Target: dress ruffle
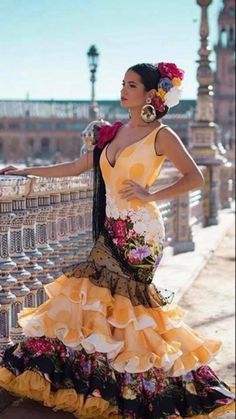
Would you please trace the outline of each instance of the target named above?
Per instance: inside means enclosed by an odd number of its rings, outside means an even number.
[[[31,371],[26,371],[18,377],[5,368],[0,368],[0,386],[19,397],[26,397],[42,403],[46,406],[52,408],[56,411],[61,410],[72,413],[77,418],[95,419],[94,417],[102,419],[111,417],[115,418],[119,418],[117,407],[111,406],[109,402],[98,396],[96,397],[92,395],[86,397],[82,394],[78,394],[75,389],[60,389],[54,392],[51,391],[51,384],[37,372]]]
[[[133,306],[128,298],[118,295],[112,295],[109,289],[95,286],[88,278],[68,278],[64,275],[45,287],[49,299],[37,308],[26,308],[19,314],[19,323],[22,327],[26,336],[31,337],[39,337],[46,336],[50,338],[58,338],[67,346],[77,350],[83,348],[89,353],[99,352],[107,354],[108,358],[112,360],[113,368],[120,372],[138,373],[146,371],[153,367],[161,368],[171,376],[179,376],[209,362],[212,357],[218,352],[221,346],[221,342],[210,340],[204,340],[195,332],[183,323],[184,311],[175,304],[154,308],[146,308],[141,305]]]

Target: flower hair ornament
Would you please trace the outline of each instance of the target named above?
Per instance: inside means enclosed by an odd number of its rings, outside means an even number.
[[[156,111],[161,113],[165,111],[166,107],[170,108],[177,105],[179,103],[182,91],[182,81],[184,77],[184,71],[176,66],[177,65],[173,63],[168,63],[162,62],[154,65],[157,69],[161,76],[158,85],[155,96],[146,100],[146,104],[142,107],[141,116],[144,121],[148,123],[154,121],[156,118]]]

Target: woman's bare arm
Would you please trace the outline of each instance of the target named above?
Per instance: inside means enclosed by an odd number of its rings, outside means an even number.
[[[173,132],[170,128],[160,131],[156,140],[156,150],[157,154],[163,154],[172,162],[182,175],[182,177],[175,182],[168,186],[165,186],[155,192],[151,192],[146,188],[144,188],[132,180],[128,179],[124,181],[124,187],[119,191],[123,199],[130,200],[137,198],[147,202],[170,199],[183,194],[189,191],[204,187],[204,178],[201,172],[183,144],[177,134]]]
[[[80,158],[70,162],[63,163],[47,166],[42,166],[32,167],[20,169],[15,169],[17,168],[12,169],[12,166],[9,166],[0,170],[0,174],[11,175],[33,175],[43,177],[57,177],[76,176],[93,168],[93,153],[94,152],[90,151],[80,157]]]
[[[154,194],[153,198],[157,200],[164,200],[176,196],[180,195],[194,189],[202,188],[204,185],[204,179],[203,175],[191,156],[185,147],[176,133],[169,128],[168,128],[161,131],[156,142],[156,150],[158,147],[158,154],[164,154],[174,165],[179,171],[182,175],[182,177],[171,185],[165,187]]]

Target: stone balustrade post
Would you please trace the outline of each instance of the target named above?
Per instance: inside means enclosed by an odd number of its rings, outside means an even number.
[[[60,251],[60,255],[63,260],[63,265],[69,265],[71,260],[72,254],[71,247],[70,249],[69,227],[69,214],[72,204],[70,200],[70,193],[64,192],[62,193],[61,194],[61,204],[58,215],[58,223],[57,227],[58,233],[58,237],[59,241],[62,246],[62,247]]]
[[[41,254],[41,257],[39,257],[38,262],[42,269],[38,274],[38,280],[42,283],[42,287],[38,289],[37,294],[37,305],[39,305],[45,301],[46,295],[43,286],[49,283],[53,282],[54,279],[51,273],[53,269],[54,264],[50,257],[53,252],[53,248],[49,245],[48,240],[48,227],[47,222],[51,211],[50,202],[50,196],[43,195],[38,197],[38,214],[36,218],[36,244],[37,248]]]
[[[12,211],[12,202],[8,201],[0,201],[0,351],[6,347],[11,345],[12,341],[10,337],[11,317],[11,305],[16,301],[16,296],[11,292],[11,288],[16,284],[17,280],[11,274],[11,272],[16,266],[9,255],[10,239],[10,226],[15,215]]]
[[[61,205],[60,202],[60,193],[55,193],[50,195],[50,204],[51,210],[48,216],[48,242],[53,251],[50,256],[50,259],[54,264],[50,271],[54,279],[55,279],[61,275],[61,267],[63,264],[63,260],[60,256],[60,252],[62,248],[62,244],[58,240],[58,216]]]
[[[12,221],[10,231],[10,245],[9,254],[11,258],[16,265],[16,267],[12,272],[17,281],[16,284],[11,287],[11,290],[16,297],[16,300],[12,303],[11,310],[11,328],[10,332],[13,342],[20,342],[23,338],[23,333],[21,328],[18,323],[18,314],[24,307],[25,297],[31,291],[26,286],[24,282],[30,278],[30,272],[25,269],[26,266],[30,261],[29,257],[26,256],[23,250],[23,224],[24,220],[27,216],[26,205],[25,199],[16,199],[12,201],[12,211],[14,212],[15,216]]]
[[[221,208],[230,208],[232,202],[234,198],[233,193],[234,185],[235,173],[235,169],[232,163],[228,161],[221,169],[220,176],[220,196]]]
[[[80,209],[80,196],[79,191],[74,192],[74,191],[69,195],[71,195],[71,199],[72,205],[69,211],[69,234],[71,245],[71,250],[72,254],[70,263],[76,263],[78,262],[77,255],[77,251],[79,244],[79,235],[80,231],[79,230],[78,217],[78,213]]]
[[[192,238],[192,232],[190,224],[190,211],[189,194],[185,194],[181,195],[177,198],[177,212],[176,217],[177,215],[176,224],[176,239],[173,245],[173,253],[176,254],[195,250],[195,245]]]
[[[42,272],[43,268],[38,264],[38,260],[41,258],[42,254],[37,248],[36,241],[36,221],[38,214],[39,210],[38,205],[38,201],[37,197],[30,197],[26,199],[27,216],[24,221],[23,230],[23,248],[26,255],[30,260],[29,264],[27,265],[27,269],[31,274],[30,278],[25,281],[25,285],[31,290],[25,299],[25,303],[26,307],[37,307],[37,294],[38,290],[42,288],[42,282],[38,279],[38,275]]]

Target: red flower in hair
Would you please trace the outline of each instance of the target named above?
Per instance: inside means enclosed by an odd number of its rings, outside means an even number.
[[[165,105],[161,98],[159,96],[155,96],[152,100],[152,104],[156,110],[160,111],[161,112],[165,111]]]
[[[99,149],[103,149],[107,143],[111,141],[115,136],[120,127],[123,125],[122,123],[118,121],[111,126],[107,125],[103,125],[99,130],[98,134],[99,140],[98,138],[97,146]]]
[[[160,72],[162,77],[167,77],[171,79],[171,80],[175,77],[180,78],[182,81],[184,77],[184,71],[181,69],[177,67],[175,63],[168,63],[162,62],[156,65],[156,66]]]

